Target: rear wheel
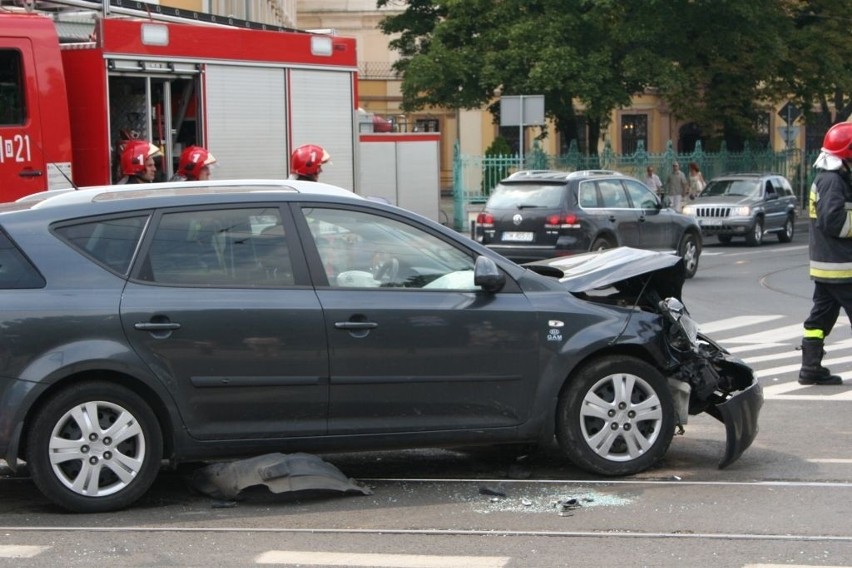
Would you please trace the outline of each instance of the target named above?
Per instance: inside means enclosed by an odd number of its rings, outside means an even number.
[[[561,448],[576,465],[591,472],[604,475],[632,475],[651,467],[665,455],[674,434],[674,411],[670,392],[665,378],[656,368],[638,359],[619,355],[597,360],[587,365],[571,378],[567,388],[560,396],[557,413],[557,437]]]
[[[605,250],[609,249],[614,248],[614,244],[607,238],[603,237],[599,237],[593,242],[590,248],[592,252]]]
[[[758,246],[762,244],[763,238],[763,232],[764,228],[762,219],[758,218],[755,223],[751,232],[746,234],[746,241],[748,245],[753,246]]]
[[[678,254],[682,257],[685,269],[685,274],[686,278],[693,278],[697,272],[701,249],[696,235],[687,232],[682,238],[678,250]]]
[[[155,415],[142,398],[127,389],[105,382],[89,382],[76,385],[53,396],[36,414],[31,424],[28,440],[27,461],[32,478],[40,490],[57,505],[74,512],[90,513],[111,511],[127,507],[141,497],[150,487],[158,473],[162,456],[162,434]]]
[[[794,220],[792,215],[788,215],[785,221],[782,231],[778,233],[778,238],[780,242],[784,243],[788,243],[792,241],[794,234]]]

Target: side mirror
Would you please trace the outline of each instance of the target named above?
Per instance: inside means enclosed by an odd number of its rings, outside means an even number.
[[[474,284],[479,287],[484,291],[490,293],[495,293],[502,289],[505,284],[505,277],[496,264],[492,259],[485,256],[479,256],[476,260],[474,270]]]

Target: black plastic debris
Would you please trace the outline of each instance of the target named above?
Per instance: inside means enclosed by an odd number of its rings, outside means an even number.
[[[560,516],[572,516],[574,511],[582,506],[578,499],[574,498],[568,498],[556,502],[555,505],[558,511]]]
[[[499,497],[505,497],[508,495],[504,491],[490,487],[484,486],[479,488],[479,493],[482,495],[494,496]]]
[[[231,462],[215,463],[195,471],[190,481],[191,485],[200,492],[223,501],[233,500],[243,491],[251,487],[265,486],[272,492],[278,494],[288,492],[312,490],[323,490],[345,492],[356,492],[366,495],[371,495],[372,491],[351,478],[347,478],[340,470],[315,455],[300,453],[290,454],[275,453]]]

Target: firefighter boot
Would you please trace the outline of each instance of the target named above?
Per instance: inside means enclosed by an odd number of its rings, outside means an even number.
[[[802,365],[799,374],[798,382],[803,385],[839,385],[843,383],[842,377],[836,375],[832,375],[829,370],[820,364],[824,355],[823,341],[816,339],[804,339],[802,342]]]

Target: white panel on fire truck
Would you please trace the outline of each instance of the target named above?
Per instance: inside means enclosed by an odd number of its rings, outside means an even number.
[[[320,181],[355,191],[354,166],[355,155],[354,120],[354,109],[351,72],[345,71],[295,69],[291,71],[291,92],[292,148],[305,144],[319,144],[330,154],[332,164],[324,166]]]
[[[439,220],[440,200],[440,194],[438,180],[440,168],[438,142],[434,140],[427,140],[420,142],[396,143],[396,161],[398,185],[398,196],[397,205],[415,212],[434,220]]]
[[[207,145],[218,161],[213,174],[216,179],[259,178],[286,178],[288,171],[286,134],[287,130],[285,87],[285,72],[282,68],[221,65],[206,65]]]
[[[398,204],[396,154],[396,145],[394,141],[380,142],[362,142],[360,149],[360,191],[362,195],[369,197],[378,197],[386,199],[394,205]]]

